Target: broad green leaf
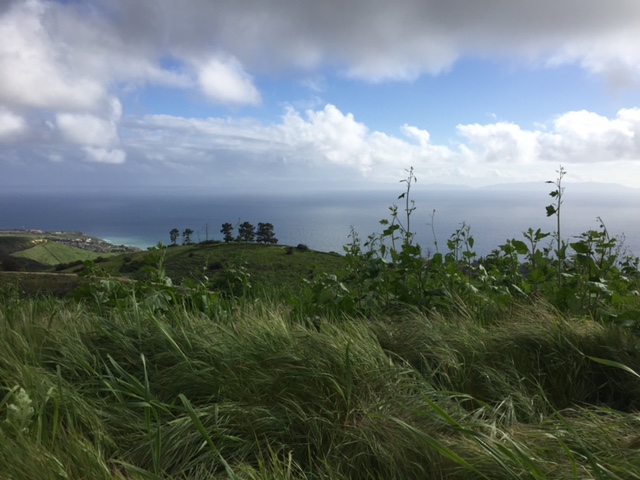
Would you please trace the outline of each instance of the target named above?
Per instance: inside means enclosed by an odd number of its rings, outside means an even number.
[[[512,242],[513,247],[515,247],[517,253],[523,255],[524,255],[530,252],[529,251],[527,245],[522,241],[513,239]]]
[[[576,242],[569,244],[576,253],[581,254],[587,255],[591,253],[590,248],[585,242],[581,241],[580,242]]]

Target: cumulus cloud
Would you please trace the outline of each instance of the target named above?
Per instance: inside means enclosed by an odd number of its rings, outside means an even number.
[[[108,103],[108,109],[103,113],[103,117],[87,113],[58,113],[55,118],[55,124],[51,128],[56,128],[65,141],[82,147],[86,155],[85,158],[93,162],[116,164],[123,164],[127,156],[123,150],[110,148],[119,144],[118,123],[122,114],[122,107],[118,99],[112,98]]]
[[[13,141],[20,137],[28,129],[24,118],[0,106],[0,142],[4,141],[8,142]]]
[[[469,142],[463,147],[466,152],[473,151],[477,162],[524,163],[530,163],[538,158],[538,142],[539,132],[522,130],[520,126],[512,123],[499,122],[494,124],[484,125],[477,124],[461,125],[457,127],[457,132]]]
[[[334,185],[339,178],[366,178],[368,182],[387,184],[403,176],[405,167],[412,166],[431,182],[471,184],[488,184],[497,182],[546,180],[559,163],[566,165],[579,164],[583,180],[601,180],[592,165],[608,161],[612,171],[624,172],[615,180],[628,184],[637,178],[627,172],[640,171],[640,109],[622,109],[612,119],[584,111],[568,112],[535,129],[529,130],[513,123],[502,122],[458,125],[458,140],[444,145],[433,142],[429,131],[414,125],[402,125],[398,136],[371,129],[354,115],[328,103],[324,108],[300,111],[290,107],[285,109],[280,121],[272,123],[248,119],[216,118],[198,119],[167,115],[149,115],[142,117],[125,117],[116,124],[117,104],[112,115],[103,117],[68,114],[60,115],[53,127],[68,141],[67,146],[49,143],[46,150],[31,144],[28,150],[15,149],[22,157],[65,160],[58,165],[88,162],[119,165],[126,169],[126,181],[147,181],[150,177],[160,184],[179,182],[227,186],[241,179],[242,187],[256,182],[264,187],[264,177],[283,178],[297,176],[297,185],[321,188]],[[333,176],[330,184],[325,181],[329,171]]]
[[[170,165],[173,170],[179,165],[194,167],[204,172],[232,171],[242,168],[257,172],[266,167],[278,167],[279,171],[294,170],[300,166],[331,169],[335,167],[375,180],[394,178],[409,164],[435,171],[448,171],[456,154],[449,147],[430,144],[428,132],[409,126],[405,128],[421,137],[419,144],[378,131],[372,131],[350,113],[344,113],[330,103],[321,109],[301,111],[288,107],[278,124],[269,124],[248,120],[212,119],[193,119],[164,115],[153,115],[127,124],[128,149],[136,152],[151,164]]]
[[[426,130],[420,129],[414,126],[405,124],[401,127],[403,131],[407,137],[412,138],[418,141],[421,146],[427,146],[430,142],[430,133]]]
[[[113,164],[121,164],[125,162],[126,156],[125,152],[119,149],[108,149],[104,148],[87,146],[88,147],[84,147],[88,160],[100,163]]]
[[[65,48],[57,48],[44,22],[49,9],[48,5],[34,0],[15,2],[0,18],[0,36],[3,40],[0,44],[0,99],[3,103],[39,108],[91,108],[106,94],[104,86],[78,69],[73,68],[74,63],[71,58],[65,58]]]
[[[62,134],[66,139],[76,144],[103,147],[108,146],[116,142],[118,138],[115,123],[89,114],[77,114],[61,113],[56,116],[56,123]]]
[[[636,109],[619,111],[616,119],[610,119],[592,112],[583,111],[569,112],[561,116],[554,121],[554,130],[552,134],[543,136],[541,141],[546,153],[551,157],[560,158],[566,158],[570,161],[594,162],[611,161],[627,159],[637,160],[640,155],[637,134],[640,130],[640,110]]]
[[[260,95],[253,83],[250,76],[245,72],[240,64],[236,59],[229,57],[223,57],[219,58],[211,58],[197,66],[198,70],[198,79],[200,87],[206,96],[214,102],[225,104],[258,104],[260,101]]]
[[[640,162],[640,108],[621,109],[613,119],[592,112],[584,111],[573,111],[560,115],[546,128],[534,130],[525,130],[515,124],[501,122],[485,125],[474,124],[457,126],[458,133],[468,142],[461,146],[468,156],[474,156],[478,161],[526,164],[543,161],[552,161],[558,163],[577,163],[590,164],[626,160]]]

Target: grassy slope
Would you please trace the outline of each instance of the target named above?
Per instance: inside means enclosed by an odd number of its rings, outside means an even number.
[[[224,244],[181,246],[164,249],[167,274],[171,277],[175,284],[182,284],[185,279],[204,280],[205,276],[209,279],[208,284],[212,287],[234,268],[242,267],[249,275],[249,282],[257,289],[263,287],[271,291],[296,291],[301,285],[302,279],[309,279],[320,273],[335,273],[344,267],[344,258],[339,255],[313,251],[304,251],[284,246],[249,245],[232,243]],[[0,285],[18,283],[29,293],[40,291],[63,295],[74,289],[77,284],[85,283],[68,276],[57,277],[52,273],[48,275],[23,273],[19,274],[0,272]],[[128,276],[134,279],[148,278],[143,267],[153,264],[153,253],[148,251],[119,255],[102,254],[104,261],[96,264],[105,274],[116,277]],[[51,252],[62,258],[71,258],[70,251],[63,249],[59,250],[52,244],[47,244]],[[76,273],[82,270],[82,266],[77,265],[60,271],[65,274]],[[288,254],[288,250],[294,253]]]
[[[167,256],[166,265],[169,275],[177,279],[198,275],[198,271],[204,271],[205,265],[207,275],[215,275],[229,268],[236,268],[242,266],[248,270],[255,282],[269,285],[280,284],[284,287],[298,285],[303,278],[311,278],[319,272],[333,272],[341,268],[343,264],[343,258],[337,255],[320,252],[292,250],[293,254],[287,254],[288,247],[279,246],[224,244],[218,244],[209,246],[193,246],[180,249],[170,249]]]
[[[184,279],[202,279],[206,276],[214,282],[233,269],[243,268],[249,274],[251,283],[257,286],[280,287],[285,289],[298,287],[303,279],[308,279],[322,272],[328,273],[340,271],[344,265],[344,258],[340,255],[314,251],[304,251],[285,246],[272,246],[253,244],[219,244],[182,246],[164,249],[165,257],[164,266],[168,274],[176,284],[182,283]],[[100,264],[100,268],[113,275],[126,275],[135,278],[144,278],[143,266],[153,262],[151,252],[140,252],[133,254],[115,256]]]
[[[105,257],[112,254],[98,253],[73,247],[50,241],[45,241],[29,248],[13,253],[13,256],[31,259],[42,264],[51,266],[63,263],[69,263],[77,261],[93,260],[99,257]]]

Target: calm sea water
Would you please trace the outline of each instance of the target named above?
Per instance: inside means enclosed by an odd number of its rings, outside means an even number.
[[[191,240],[221,239],[220,228],[222,223],[243,221],[272,223],[280,244],[295,245],[302,243],[316,250],[343,252],[352,226],[363,240],[372,232],[381,232],[380,219],[389,217],[389,206],[396,203],[401,213],[405,205],[397,197],[399,192],[380,191],[291,194],[219,194],[203,191],[169,189],[150,191],[106,191],[51,193],[21,190],[0,192],[0,229],[14,228],[53,231],[78,231],[119,244],[131,245],[144,249],[160,242],[169,243],[169,231],[174,228],[195,230]],[[555,230],[555,219],[546,217],[544,207],[553,201],[548,195],[549,185],[534,188],[496,189],[461,189],[415,188],[412,193],[416,208],[411,218],[411,226],[426,251],[435,252],[434,233],[441,251],[446,251],[446,241],[464,222],[471,227],[477,254],[485,255],[509,238],[522,238],[521,232],[531,227],[551,232]],[[566,192],[563,207],[563,236],[567,238],[598,226],[596,216],[603,219],[611,234],[625,234],[625,243],[634,254],[640,255],[640,191],[577,187]]]

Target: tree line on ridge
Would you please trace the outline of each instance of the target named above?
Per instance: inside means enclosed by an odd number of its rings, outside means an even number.
[[[223,223],[220,231],[223,235],[223,239],[224,243],[237,242],[252,243],[277,244],[278,240],[275,236],[273,224],[266,222],[259,222],[257,228],[247,220],[237,225],[238,228],[237,235],[234,235],[234,227],[230,222]],[[195,243],[190,239],[195,231],[187,227],[182,233],[183,240],[182,245],[189,245]],[[169,233],[170,236],[171,246],[177,246],[181,233],[179,229],[173,228]]]

